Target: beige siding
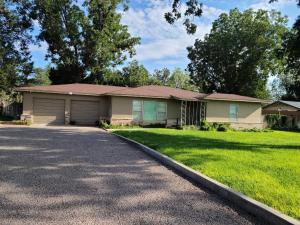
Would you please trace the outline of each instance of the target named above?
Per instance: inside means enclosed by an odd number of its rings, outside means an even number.
[[[110,101],[109,97],[101,96],[102,97],[93,96],[89,96],[69,95],[57,94],[37,93],[24,93],[23,96],[23,113],[22,117],[24,118],[28,118],[34,121],[33,113],[34,101],[35,98],[57,99],[60,99],[65,101],[65,124],[69,124],[70,120],[71,112],[71,100],[92,101],[98,101],[99,103],[99,111],[100,119],[105,118],[109,119],[109,105],[110,105],[109,101]]]
[[[206,118],[208,122],[222,122],[231,123],[233,128],[262,128],[263,125],[262,121],[261,104],[259,103],[241,102],[219,101],[210,101],[208,102],[207,103],[207,109]],[[231,122],[229,118],[229,112],[230,104],[237,104],[238,106],[238,117],[236,122]]]
[[[133,118],[132,117],[132,104],[133,100],[145,100],[154,101],[167,102],[167,116],[168,124],[175,123],[177,119],[180,119],[180,101],[161,99],[140,98],[126,97],[120,97],[112,96],[111,99],[111,110],[112,114],[111,119],[113,123],[131,123]]]

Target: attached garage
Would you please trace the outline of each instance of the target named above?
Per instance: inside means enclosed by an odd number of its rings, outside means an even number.
[[[61,125],[65,123],[65,101],[61,99],[56,99],[38,98],[34,98],[33,103],[33,122],[36,124]]]
[[[71,121],[79,125],[95,125],[98,120],[99,122],[100,112],[99,114],[100,102],[98,101],[88,101],[72,100],[71,103]]]

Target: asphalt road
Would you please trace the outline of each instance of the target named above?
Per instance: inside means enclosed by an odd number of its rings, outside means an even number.
[[[128,225],[141,224],[180,224],[184,225],[195,224],[224,224],[228,225],[241,224],[258,224],[253,218],[246,214],[229,206],[215,195],[202,190],[183,178],[177,175],[140,151],[115,137],[96,128],[72,127],[30,127],[0,126],[0,224],[10,225],[57,224],[111,225],[116,224]]]

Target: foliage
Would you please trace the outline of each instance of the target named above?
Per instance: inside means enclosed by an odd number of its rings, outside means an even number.
[[[193,84],[192,86],[190,76],[189,74],[184,72],[179,68],[175,68],[175,69],[172,73],[167,83],[168,85],[169,86],[177,88],[181,88],[182,89],[196,91],[197,89]]]
[[[282,99],[289,100],[300,100],[300,51],[299,47],[300,39],[298,32],[300,32],[300,26],[298,31],[293,28],[285,38],[282,47],[279,51],[279,57],[283,58],[285,66],[283,72],[280,77],[280,80],[285,92]]]
[[[132,139],[153,148],[166,155],[230,187],[270,206],[290,216],[300,219],[300,213],[299,209],[300,201],[299,189],[300,185],[300,170],[299,166],[300,156],[300,133],[279,131],[269,132],[205,132],[190,130],[160,129],[152,129],[150,130],[140,130],[116,131],[116,133]]]
[[[126,85],[130,87],[134,87],[146,85],[149,83],[149,77],[150,75],[146,68],[135,60],[134,60],[126,67],[124,67],[122,72],[124,79]]]
[[[101,121],[99,125],[100,128],[109,129],[123,129],[138,128],[142,128],[138,125],[134,124],[111,124],[107,121]]]
[[[152,83],[162,85],[167,86],[170,78],[171,74],[170,70],[168,68],[164,68],[160,70],[155,70],[152,76],[153,80],[154,79]]]
[[[172,10],[169,12],[165,13],[165,19],[166,19],[168,23],[172,24],[177,20],[178,20],[183,16],[185,17],[183,21],[183,25],[184,25],[188,34],[193,34],[195,33],[197,28],[196,24],[192,22],[190,17],[194,18],[195,17],[200,17],[202,14],[202,3],[201,3],[197,0],[184,0],[186,1],[180,0],[172,0]],[[180,8],[180,7],[183,1],[186,5],[184,13]]]
[[[47,68],[34,68],[33,71],[33,76],[30,80],[29,78],[27,82],[29,85],[50,85],[51,83],[50,78],[49,80],[50,66],[45,67]]]
[[[213,127],[205,120],[203,121],[201,121],[200,126],[200,130],[205,131],[209,131],[213,129]]]
[[[25,0],[21,0],[22,4],[21,6],[17,1],[9,0],[0,0],[0,72],[0,91],[3,91],[8,94],[12,92],[14,87],[26,83],[27,76],[31,73],[32,69],[32,65],[31,58],[29,50],[29,44],[32,43],[30,34],[32,23],[31,19],[28,16],[27,12],[30,7],[29,1]]]
[[[126,26],[121,24],[121,13],[118,12],[117,8],[120,4],[122,0],[100,1],[102,0],[84,1],[82,6],[71,0],[35,0],[32,13],[34,18],[38,21],[41,27],[41,31],[37,38],[42,41],[46,41],[49,47],[47,56],[55,66],[50,70],[50,78],[53,84],[64,83],[71,83],[84,81],[90,83],[101,83],[103,80],[103,75],[106,69],[120,64],[126,60],[127,55],[131,56],[135,53],[134,46],[139,43],[139,38],[131,37]]]
[[[289,129],[287,122],[288,118],[288,117],[284,115],[274,114],[267,114],[269,115],[265,115],[265,119],[269,128],[276,129]]]
[[[281,46],[283,36],[287,33],[287,18],[281,16],[279,12],[273,11],[270,12],[262,10],[255,11],[251,9],[241,12],[237,9],[233,9],[228,14],[224,13],[220,15],[218,19],[214,22],[210,34],[206,35],[204,40],[197,39],[193,47],[188,47],[188,58],[191,60],[188,66],[193,82],[203,91],[209,93],[214,91],[228,93],[232,93],[256,97],[264,98],[268,97],[266,86],[267,80],[270,74],[277,74],[283,64],[276,54],[276,50]]]

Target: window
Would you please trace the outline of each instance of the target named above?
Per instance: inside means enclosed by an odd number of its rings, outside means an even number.
[[[142,101],[134,100],[133,103],[133,120],[138,121],[145,121],[150,122],[163,121],[167,119],[167,105],[165,102],[149,101]]]
[[[238,117],[238,105],[236,104],[230,104],[230,110],[229,115],[230,121],[234,122],[237,121]]]
[[[137,121],[141,121],[142,119],[142,101],[140,101],[134,100],[133,103],[133,120]]]
[[[167,113],[166,108],[167,110],[167,104],[164,102],[158,102],[157,105],[157,119],[158,121],[162,121],[167,119]]]

